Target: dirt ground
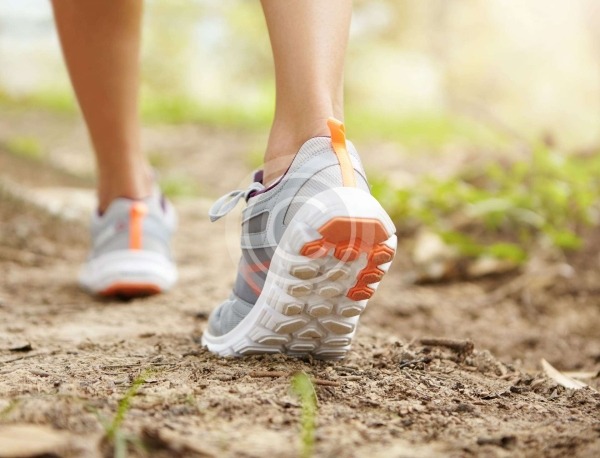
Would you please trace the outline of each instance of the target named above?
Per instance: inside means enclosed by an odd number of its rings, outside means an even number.
[[[79,457],[112,456],[113,450],[105,436],[122,398],[141,373],[144,380],[125,414],[122,430],[129,438],[128,456],[204,456],[283,457],[299,456],[301,405],[290,389],[291,374],[303,370],[314,379],[318,403],[315,455],[343,457],[600,456],[600,258],[598,252],[600,230],[590,231],[586,249],[562,261],[573,269],[570,275],[559,275],[553,265],[476,281],[414,286],[405,281],[411,266],[402,244],[396,262],[364,314],[350,356],[341,362],[302,361],[279,355],[220,360],[197,345],[210,310],[226,296],[232,284],[238,252],[236,216],[211,225],[206,214],[212,199],[246,183],[253,164],[246,152],[260,150],[265,138],[256,134],[187,126],[146,128],[145,145],[166,181],[193,184],[195,191],[174,199],[181,219],[175,246],[181,281],[169,294],[126,302],[94,299],[78,289],[74,280],[87,248],[87,219],[93,205],[92,160],[81,123],[70,118],[32,112],[0,111],[0,456],[52,456]],[[426,159],[416,161],[395,146],[383,144],[360,144],[368,169],[400,177],[419,172]],[[576,372],[590,386],[579,390],[566,389],[544,375],[539,362],[543,357],[561,371]],[[31,159],[8,153],[12,139],[33,134],[42,146],[44,158]],[[453,348],[422,338],[453,339],[463,346]],[[455,156],[449,167],[461,166]]]

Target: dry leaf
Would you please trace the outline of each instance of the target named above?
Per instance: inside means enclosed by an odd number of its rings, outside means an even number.
[[[15,458],[15,457],[24,458],[42,456],[60,456],[70,447],[70,435],[45,426],[29,425],[8,425],[0,427],[0,458],[10,457]]]
[[[598,372],[563,372],[563,374],[569,377],[576,379],[584,380],[588,379],[592,379],[596,377],[600,377],[600,373]]]
[[[552,365],[542,358],[541,363],[544,371],[546,375],[560,385],[566,388],[573,389],[579,389],[583,388],[587,386],[587,384],[569,377],[556,369]]]

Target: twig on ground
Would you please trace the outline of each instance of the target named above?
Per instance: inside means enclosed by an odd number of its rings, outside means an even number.
[[[31,343],[27,342],[23,343],[21,343],[13,346],[8,349],[11,352],[28,352],[33,350]]]
[[[471,340],[467,339],[463,340],[440,338],[424,338],[419,340],[422,345],[431,346],[445,347],[457,352],[461,354],[469,354],[473,352],[474,348],[474,344]]]
[[[340,382],[331,380],[327,380],[315,378],[311,380],[313,384],[317,385],[326,386],[337,387],[341,386]]]
[[[0,361],[0,364],[6,364],[22,360],[33,358],[40,356],[51,356],[56,354],[60,351],[56,350],[55,351],[47,352],[43,352],[32,354],[22,356],[3,361]]]
[[[274,378],[285,377],[291,375],[291,373],[290,372],[278,371],[254,371],[249,374],[251,377],[260,378]]]
[[[333,367],[334,370],[338,372],[348,372],[354,374],[361,374],[363,371],[359,368],[354,366],[344,365],[342,366],[337,366]]]
[[[29,372],[34,375],[42,377],[49,377],[51,374],[45,371],[36,369],[30,369]]]
[[[399,366],[400,369],[420,363],[426,363],[431,362],[431,358],[429,357],[424,357],[426,358],[422,358],[406,361],[401,363]]]
[[[115,369],[128,369],[128,368],[140,366],[141,365],[140,361],[135,363],[130,364],[114,365],[108,365],[100,366],[100,369],[104,370]]]

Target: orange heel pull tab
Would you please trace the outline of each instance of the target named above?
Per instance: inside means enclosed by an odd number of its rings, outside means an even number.
[[[355,173],[346,145],[345,128],[342,122],[330,117],[327,122],[331,135],[331,139],[334,151],[338,159],[340,165],[342,176],[343,185],[347,187],[356,187]]]
[[[132,250],[138,250],[142,249],[143,220],[148,211],[146,204],[143,202],[135,202],[131,207],[130,212],[129,235],[129,248]]]

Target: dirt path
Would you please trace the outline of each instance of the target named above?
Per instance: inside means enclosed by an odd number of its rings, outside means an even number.
[[[121,430],[130,437],[130,456],[299,456],[301,404],[290,390],[291,373],[303,370],[315,379],[318,402],[316,456],[434,457],[439,456],[598,456],[600,452],[600,393],[600,379],[592,374],[586,380],[592,388],[568,390],[540,374],[539,360],[544,357],[561,370],[598,373],[600,366],[600,283],[595,253],[570,260],[578,275],[570,279],[544,279],[545,271],[527,276],[433,286],[406,286],[402,277],[409,264],[400,258],[363,316],[352,354],[343,362],[300,361],[282,356],[256,357],[235,360],[214,358],[196,344],[210,311],[230,290],[237,254],[236,215],[217,228],[205,217],[211,198],[243,184],[253,165],[242,158],[248,143],[257,149],[264,139],[248,133],[202,130],[192,127],[148,129],[145,136],[153,151],[169,151],[156,159],[164,176],[198,184],[197,195],[175,199],[182,224],[174,247],[182,280],[170,294],[127,302],[96,300],[79,291],[74,280],[87,245],[86,216],[93,203],[89,179],[92,162],[79,151],[87,149],[80,124],[42,114],[0,113],[0,144],[31,131],[33,124],[45,126],[37,131],[47,156],[38,163],[0,151],[0,302],[0,457],[14,455],[9,446],[19,443],[24,456],[110,456],[113,451],[103,438],[122,398],[141,373],[144,380],[127,411]],[[474,340],[474,351],[423,344],[419,339],[430,336]],[[366,146],[373,170],[384,160],[401,168],[403,159],[380,158]],[[227,173],[216,173],[222,163],[228,164]],[[14,441],[20,432],[32,440]],[[51,427],[46,431],[24,426]],[[598,237],[590,234],[590,248]]]

